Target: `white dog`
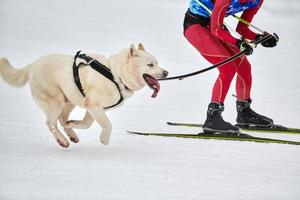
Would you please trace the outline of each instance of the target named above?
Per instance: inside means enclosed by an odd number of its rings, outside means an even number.
[[[80,80],[84,94],[80,92],[79,88],[74,81],[73,71],[74,57],[69,55],[51,55],[40,58],[22,69],[16,69],[12,67],[6,58],[0,59],[0,72],[3,79],[9,84],[16,87],[22,87],[29,81],[30,86],[33,97],[47,116],[47,125],[59,144],[63,147],[68,147],[69,143],[57,126],[57,121],[59,121],[72,142],[76,143],[80,141],[72,128],[84,129],[90,127],[95,119],[102,129],[100,140],[103,144],[108,144],[111,134],[112,126],[105,113],[106,109],[117,104],[122,100],[132,96],[134,92],[141,89],[147,84],[154,90],[153,98],[159,90],[159,85],[156,78],[165,78],[168,72],[158,66],[157,59],[145,50],[142,44],[139,44],[137,49],[133,46],[107,58],[100,55],[89,55],[89,56],[107,67],[113,76],[114,81],[110,80],[95,70],[84,60],[78,58],[76,64],[82,62],[87,64],[78,68]],[[72,120],[68,120],[69,115],[76,105],[87,109],[84,119],[79,121]]]

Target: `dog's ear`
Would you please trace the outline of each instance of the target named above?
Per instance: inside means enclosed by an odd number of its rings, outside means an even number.
[[[145,51],[145,49],[142,43],[139,43],[138,45],[138,49],[141,50]]]
[[[135,45],[133,44],[131,44],[130,49],[130,56],[134,56],[134,52],[136,49],[135,50]]]

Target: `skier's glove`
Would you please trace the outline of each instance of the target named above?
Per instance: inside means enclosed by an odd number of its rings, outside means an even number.
[[[275,33],[273,33],[272,37],[271,37],[267,40],[261,43],[262,45],[263,46],[269,48],[275,47],[276,46],[278,41],[279,41],[279,36]],[[256,36],[256,40],[257,40],[268,35],[270,35],[269,33],[265,32],[263,33],[265,34],[257,34]]]
[[[251,45],[253,44],[249,43],[248,43],[244,40],[239,40],[241,39],[237,40],[236,44],[238,48],[242,51],[246,50],[245,51],[245,55],[251,55],[253,52],[253,48],[255,48],[255,47],[254,43],[252,47]]]

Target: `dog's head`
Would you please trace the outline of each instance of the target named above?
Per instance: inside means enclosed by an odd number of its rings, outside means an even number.
[[[131,77],[131,81],[130,81],[134,86],[134,90],[138,90],[142,88],[146,85],[147,85],[152,89],[154,90],[152,97],[156,97],[156,96],[160,89],[160,85],[156,79],[163,78],[167,77],[168,73],[169,72],[163,69],[164,68],[159,67],[158,62],[155,57],[145,50],[144,46],[141,44],[139,44],[137,50],[134,45],[131,45],[130,50],[129,48],[128,62],[127,69]]]

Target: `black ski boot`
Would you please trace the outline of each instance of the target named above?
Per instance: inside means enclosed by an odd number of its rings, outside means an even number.
[[[271,127],[273,124],[273,120],[269,118],[262,115],[258,114],[251,109],[250,106],[252,100],[250,99],[243,101],[237,101],[236,103],[237,113],[237,119],[236,119],[238,127],[247,127],[251,126],[260,127]]]
[[[212,134],[217,132],[220,133],[231,133],[235,134],[239,133],[239,128],[229,123],[224,121],[221,115],[221,114],[224,110],[224,104],[211,102],[213,103],[211,103],[209,104],[207,112],[207,118],[203,126],[203,129],[204,133]]]

